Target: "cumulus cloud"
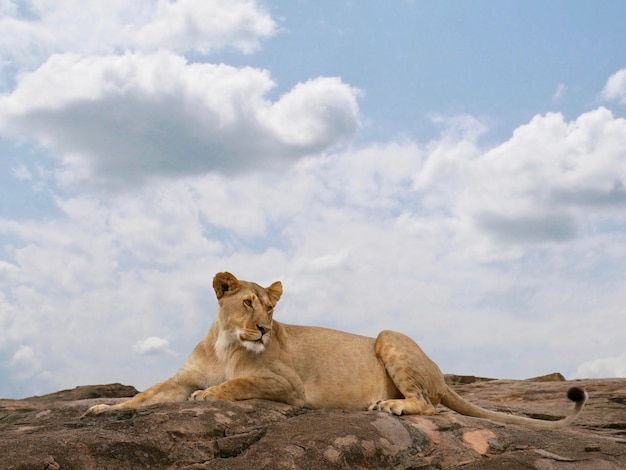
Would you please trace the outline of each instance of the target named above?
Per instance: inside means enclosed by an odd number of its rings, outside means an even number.
[[[201,163],[203,171],[109,195],[83,194],[53,198],[59,214],[40,221],[0,219],[4,261],[0,263],[0,352],[10,359],[23,344],[36,344],[40,370],[55,370],[55,382],[45,382],[48,391],[81,383],[124,381],[143,388],[174,372],[181,359],[166,351],[188,352],[206,332],[216,307],[210,279],[219,270],[265,285],[281,279],[286,290],[275,316],[279,321],[335,327],[373,336],[383,328],[399,329],[415,338],[446,372],[520,378],[558,370],[569,376],[602,344],[596,357],[617,358],[622,352],[626,318],[619,311],[626,301],[623,268],[626,261],[624,180],[626,173],[626,122],[601,106],[570,121],[557,112],[539,115],[515,130],[509,139],[486,148],[478,142],[485,125],[469,116],[441,120],[442,134],[428,143],[407,139],[310,155],[276,173],[232,173],[223,162]],[[14,93],[3,98],[20,126],[13,131],[28,132],[18,110],[29,115],[36,137],[60,150],[72,165],[78,149],[63,146],[78,139],[65,124],[57,124],[64,139],[43,132],[54,124],[45,113],[64,118],[77,102],[90,101],[111,123],[114,106],[128,98],[137,105],[171,93],[224,125],[213,127],[219,143],[218,129],[260,129],[285,148],[314,148],[313,134],[322,142],[335,139],[335,129],[317,127],[316,120],[344,123],[344,112],[354,106],[355,92],[337,79],[320,79],[298,85],[272,103],[267,98],[268,74],[254,69],[199,67],[201,78],[212,72],[221,94],[188,91],[199,81],[195,67],[172,53],[93,58],[94,66],[81,56],[56,56],[58,60],[86,72],[65,95],[53,95],[34,85],[41,95]],[[85,139],[80,154],[101,175],[118,175]],[[132,68],[143,60],[162,60],[177,71],[141,75],[150,67]],[[242,123],[243,108],[257,110],[265,119]],[[145,164],[154,175],[171,171],[135,157],[133,165]],[[597,362],[595,374],[617,374],[617,366]],[[126,127],[143,137],[139,120],[120,118]],[[192,124],[197,115],[175,107],[172,112]],[[18,393],[0,382],[0,396]],[[43,384],[36,372],[28,386]],[[338,95],[350,105],[337,109]],[[183,168],[193,166],[181,155]],[[116,146],[100,136],[103,145]]]
[[[13,355],[11,360],[14,364],[25,363],[33,363],[35,359],[35,355],[33,350],[29,346],[21,345],[18,349]]]
[[[613,101],[618,101],[626,105],[626,69],[621,69],[610,77],[609,78],[601,94],[606,100]]]
[[[58,183],[65,185],[83,182],[118,188],[134,186],[153,176],[177,176],[213,172],[238,172],[262,169],[275,170],[301,157],[325,151],[349,139],[358,129],[357,90],[334,77],[317,77],[296,85],[277,98],[268,98],[275,85],[267,71],[248,67],[233,67],[203,62],[203,55],[228,47],[247,53],[257,50],[261,40],[275,33],[275,22],[255,0],[141,0],[134,2],[114,0],[105,4],[93,0],[61,2],[47,0],[23,3],[3,2],[0,20],[0,67],[5,66],[8,91],[0,95],[0,133],[10,138],[39,143],[63,164],[54,171]],[[27,175],[30,169],[19,165],[20,175]],[[198,62],[188,62],[187,53]]]
[[[260,11],[255,1],[209,0],[179,0],[175,2],[161,0],[155,3],[153,17],[139,29],[135,37],[136,44],[143,48],[156,49],[165,47],[179,51],[183,51],[192,49],[206,54],[214,49],[228,46],[235,47],[245,52],[251,52],[258,47],[258,38],[267,37],[274,32],[274,21],[265,13]]]
[[[128,50],[149,50],[168,49],[181,52],[194,51],[205,53],[224,47],[233,47],[245,52],[251,52],[259,46],[259,40],[272,35],[275,29],[273,19],[252,0],[138,0],[131,2],[120,0],[102,2],[97,0],[69,1],[42,0],[17,3],[3,1],[0,19],[0,57],[5,64],[10,63],[19,68],[32,68],[52,54],[67,52],[83,54],[106,54]]]
[[[477,227],[484,230],[503,242],[520,243],[529,243],[551,241],[558,242],[567,240],[576,236],[576,222],[574,218],[566,214],[561,214],[550,212],[542,214],[536,211],[536,213],[527,215],[509,215],[484,212],[477,215],[475,220]]]
[[[607,108],[601,107],[583,114],[569,123],[560,112],[536,116],[528,123],[517,128],[509,140],[490,149],[480,149],[471,133],[454,140],[444,139],[433,146],[423,166],[414,179],[414,188],[423,194],[432,209],[452,211],[460,220],[502,242],[523,243],[560,242],[575,238],[581,225],[588,216],[588,207],[594,207],[596,216],[624,216],[625,203],[622,187],[626,181],[626,162],[623,157],[626,150],[626,119],[615,117]]]
[[[624,354],[586,361],[580,365],[574,374],[574,378],[592,378],[615,377],[626,377],[626,352]]]
[[[169,347],[169,340],[162,338],[152,336],[139,341],[133,345],[132,349],[134,353],[141,355],[153,355],[162,353],[173,354],[173,351]]]
[[[267,72],[249,67],[237,68],[224,65],[189,63],[182,57],[165,50],[152,54],[127,53],[121,56],[102,56],[84,57],[73,54],[55,55],[34,72],[22,76],[14,92],[0,97],[0,130],[13,136],[35,139],[61,156],[65,165],[86,169],[93,178],[115,186],[135,183],[146,176],[197,174],[210,171],[237,172],[273,167],[286,161],[330,148],[352,137],[358,126],[357,91],[337,78],[317,78],[298,85],[274,102],[267,100],[267,93],[275,85]]]
[[[20,381],[26,380],[31,378],[41,370],[41,364],[34,351],[30,346],[21,344],[12,356],[10,362],[11,368],[13,371],[13,378]]]

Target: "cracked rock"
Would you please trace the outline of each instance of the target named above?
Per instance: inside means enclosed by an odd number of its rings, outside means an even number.
[[[82,417],[89,407],[98,403],[114,403],[136,393],[135,388],[117,384],[80,387],[44,396],[17,400],[0,400],[0,468],[5,469],[181,469],[380,468],[485,469],[508,468],[587,468],[610,469],[626,468],[626,379],[530,381],[474,380],[454,375],[455,390],[470,401],[487,408],[552,419],[565,415],[572,408],[564,393],[572,385],[586,388],[591,397],[581,416],[571,427],[554,431],[542,431],[462,416],[439,406],[436,416],[392,416],[381,412],[329,410],[304,410],[280,403],[258,400],[235,402],[190,402],[155,405],[137,410],[117,411],[96,416]]]

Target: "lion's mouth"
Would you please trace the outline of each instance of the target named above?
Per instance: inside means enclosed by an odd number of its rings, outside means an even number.
[[[261,345],[264,341],[264,335],[262,335],[257,338],[247,338],[243,336],[240,336],[240,340],[245,343],[245,342],[256,343],[261,343]]]
[[[242,343],[243,347],[249,351],[259,354],[265,350],[265,344],[262,337],[257,339],[251,339],[243,340]]]

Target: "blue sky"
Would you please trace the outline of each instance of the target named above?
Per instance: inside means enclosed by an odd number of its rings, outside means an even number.
[[[385,328],[410,334],[446,372],[521,379],[559,370],[568,377],[625,376],[624,320],[626,243],[626,64],[623,2],[276,1],[268,2],[214,0],[75,2],[0,0],[0,397],[20,397],[88,383],[123,382],[143,388],[173,373],[209,327],[216,305],[210,282],[216,271],[228,270],[241,278],[267,284],[280,279],[286,291],[275,316],[286,323],[322,325],[373,336]]]
[[[620,2],[580,2],[575,6],[566,1],[542,2],[535,1],[427,2],[398,1],[391,4],[373,1],[351,2],[331,2],[278,1],[267,5],[277,20],[281,33],[268,40],[266,46],[252,57],[219,55],[219,60],[244,65],[252,64],[270,70],[281,88],[318,75],[340,76],[347,82],[365,91],[359,106],[369,125],[359,137],[364,140],[387,139],[403,133],[428,139],[435,132],[428,117],[432,114],[469,114],[494,120],[492,132],[505,139],[514,127],[528,121],[536,113],[557,110],[571,117],[598,104],[597,94],[624,56],[618,45],[626,36],[621,27],[623,6]]]

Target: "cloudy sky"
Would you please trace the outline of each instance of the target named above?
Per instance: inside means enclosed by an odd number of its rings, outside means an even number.
[[[216,307],[211,278],[220,270],[266,285],[281,279],[285,292],[275,315],[281,322],[327,326],[373,336],[385,328],[410,334],[445,372],[521,379],[557,371],[569,378],[626,376],[626,55],[623,1],[511,1],[185,0],[0,0],[0,397],[22,397],[85,384],[121,382],[144,388],[172,374],[208,329]]]

